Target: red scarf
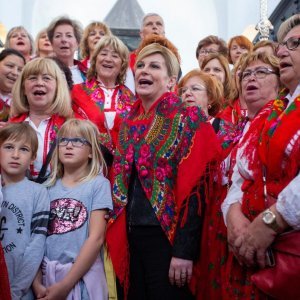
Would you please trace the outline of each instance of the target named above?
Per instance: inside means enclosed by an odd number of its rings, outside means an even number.
[[[201,177],[205,174],[207,163],[215,159],[219,152],[219,143],[211,125],[206,122],[206,118],[197,107],[186,108],[179,98],[172,93],[166,93],[152,105],[149,111],[145,113],[140,100],[139,99],[123,123],[121,128],[115,156],[113,171],[114,171],[113,191],[114,211],[107,230],[107,241],[108,247],[115,271],[122,285],[128,286],[128,267],[129,258],[125,216],[129,183],[133,162],[135,163],[139,179],[149,201],[154,210],[163,230],[172,244],[179,213],[185,200],[199,181]]]
[[[105,145],[109,149],[113,149],[116,142],[119,129],[122,120],[130,110],[135,101],[135,97],[127,87],[123,85],[117,86],[112,97],[112,110],[117,112],[114,122],[114,126],[110,131],[106,125],[106,121],[104,111],[105,96],[103,91],[96,79],[95,78],[82,84],[75,85],[72,90],[71,97],[72,95],[72,103],[73,111],[81,115],[83,118],[91,120],[95,124],[96,124],[100,132],[101,138],[101,143]]]
[[[238,99],[236,99],[232,105],[227,106],[224,110],[219,113],[217,117],[218,117],[228,122],[230,122],[234,124],[236,124],[238,123],[246,117],[247,117],[247,109],[242,109],[240,104],[240,100]]]
[[[10,106],[4,101],[0,98],[0,122],[7,122],[8,118],[9,118]]]
[[[266,124],[262,132],[262,138],[259,147],[260,158],[266,167],[267,190],[270,195],[276,198],[278,195],[286,186],[299,172],[300,160],[300,96],[298,96],[288,108],[284,110],[285,105],[283,100],[279,100],[274,101],[272,112],[267,120]]]

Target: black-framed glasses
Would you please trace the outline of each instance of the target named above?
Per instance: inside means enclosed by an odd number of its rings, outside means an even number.
[[[72,146],[77,148],[82,147],[85,145],[91,146],[91,143],[87,140],[85,138],[79,137],[70,138],[64,137],[62,137],[58,139],[58,142],[59,146],[67,146],[71,141]]]
[[[279,74],[270,68],[262,67],[260,67],[253,70],[245,70],[241,75],[242,80],[244,81],[248,81],[251,77],[252,73],[257,79],[264,79],[267,75],[271,74],[275,74],[277,75]]]
[[[286,46],[288,50],[295,50],[300,44],[300,36],[296,36],[298,37],[291,37],[284,42],[280,43],[279,42],[277,46],[276,47],[276,54],[280,49],[281,47]]]
[[[179,95],[183,95],[184,94],[188,91],[193,92],[191,93],[195,92],[206,91],[206,88],[204,86],[196,84],[197,85],[193,85],[189,87],[183,87],[179,89]]]

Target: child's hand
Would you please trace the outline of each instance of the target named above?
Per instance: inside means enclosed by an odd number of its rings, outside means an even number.
[[[41,299],[46,296],[46,287],[39,283],[34,283],[32,286],[33,291],[35,296],[36,296],[36,299]]]
[[[67,297],[70,291],[60,282],[57,283],[51,286],[46,289],[46,296],[40,300],[46,299],[44,300],[65,300]]]

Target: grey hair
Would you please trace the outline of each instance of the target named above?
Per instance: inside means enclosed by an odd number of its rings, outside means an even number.
[[[295,14],[282,23],[279,28],[277,34],[277,38],[279,43],[282,43],[283,40],[290,30],[294,28],[295,27],[300,25],[300,14]]]

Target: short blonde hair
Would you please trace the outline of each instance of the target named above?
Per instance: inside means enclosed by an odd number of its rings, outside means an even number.
[[[135,68],[136,70],[137,63],[146,57],[151,56],[149,55],[159,54],[163,56],[167,69],[168,75],[169,77],[176,76],[177,79],[179,73],[180,67],[178,60],[172,51],[158,43],[153,43],[144,47],[139,53],[136,59]]]
[[[90,80],[95,76],[96,72],[96,65],[97,57],[101,50],[104,48],[109,46],[112,47],[115,52],[117,52],[121,59],[121,69],[119,74],[118,75],[116,80],[118,84],[122,84],[125,82],[127,69],[128,67],[128,61],[129,53],[128,49],[125,45],[120,39],[115,36],[111,35],[113,36],[105,36],[99,41],[93,54],[90,61],[91,64],[89,69],[87,73],[87,79]]]
[[[223,98],[223,87],[221,83],[215,78],[206,73],[203,72],[198,69],[194,69],[186,74],[180,81],[178,85],[178,90],[180,91],[181,88],[185,86],[187,81],[191,78],[196,77],[200,79],[204,83],[209,101],[208,103],[212,107],[208,108],[208,112],[209,116],[215,117],[220,111],[222,106]],[[180,93],[179,94],[179,96],[183,96]]]
[[[101,150],[99,141],[100,139],[98,128],[89,120],[70,119],[65,122],[59,130],[57,134],[57,139],[64,137],[68,137],[72,135],[84,138],[90,143],[91,147],[91,152],[92,156],[89,160],[88,166],[89,166],[88,174],[84,174],[79,180],[80,182],[84,182],[92,179],[100,173],[106,172],[106,166]],[[54,185],[57,179],[63,177],[64,173],[64,168],[63,164],[59,161],[59,143],[57,142],[56,148],[55,148],[51,162],[52,170],[49,180],[48,184],[49,186]]]
[[[61,116],[66,118],[71,117],[73,113],[72,111],[70,94],[68,88],[66,80],[61,70],[54,60],[50,58],[36,58],[25,65],[21,74],[18,78],[13,88],[13,99],[11,105],[11,109],[10,114],[12,117],[17,116],[24,113],[28,113],[30,110],[29,104],[24,90],[24,83],[27,78],[31,75],[48,74],[55,78],[56,82],[56,92],[55,97],[51,106],[51,110],[53,114],[57,114]]]
[[[29,54],[32,55],[33,55],[35,51],[34,42],[34,41],[31,35],[25,28],[26,27],[21,26],[18,26],[11,28],[7,34],[5,43],[4,48],[11,48],[10,44],[10,40],[13,34],[17,31],[24,31],[27,35],[29,39],[31,48]]]
[[[295,27],[300,25],[300,14],[295,14],[282,23],[279,28],[277,32],[277,38],[279,43],[282,43],[283,41],[283,40],[290,30],[294,28]]]
[[[84,29],[80,45],[80,49],[81,57],[84,58],[89,57],[90,55],[90,50],[88,44],[88,39],[90,32],[96,28],[101,28],[105,34],[106,35],[110,36],[111,34],[111,32],[109,28],[106,24],[102,22],[95,21],[91,23]]]

